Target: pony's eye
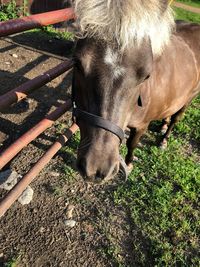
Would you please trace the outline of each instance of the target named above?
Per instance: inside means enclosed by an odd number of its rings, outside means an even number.
[[[142,100],[140,95],[139,95],[137,103],[139,107],[142,107]]]
[[[150,74],[148,74],[145,79],[146,80],[150,78]]]

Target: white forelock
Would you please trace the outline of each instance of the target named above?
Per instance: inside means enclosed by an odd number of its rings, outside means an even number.
[[[150,0],[146,1],[136,0],[75,0],[74,4],[75,6],[75,11],[82,35],[97,38],[113,44],[117,44],[121,50],[134,45],[140,45],[144,38],[150,38],[152,45],[153,54],[160,54],[164,46],[169,42],[172,30],[174,25],[174,21],[172,9],[169,6],[163,11],[163,1],[159,0]]]

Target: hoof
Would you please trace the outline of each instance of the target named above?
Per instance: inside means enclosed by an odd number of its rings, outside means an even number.
[[[134,155],[133,160],[134,162],[139,161],[139,158],[135,156]]]
[[[161,150],[165,150],[167,147],[167,140],[165,139],[161,142],[160,147]]]
[[[168,128],[168,126],[166,125],[164,125],[161,130],[161,134],[163,134],[163,136],[166,132]]]
[[[130,174],[133,169],[133,165],[134,164],[130,163],[127,165],[127,170],[128,176]]]

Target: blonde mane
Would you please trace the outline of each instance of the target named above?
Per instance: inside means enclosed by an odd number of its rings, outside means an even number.
[[[144,38],[150,38],[152,46],[153,54],[160,54],[162,51],[164,46],[169,42],[174,23],[173,13],[170,7],[165,8],[163,1],[157,0],[147,0],[143,1],[139,0],[75,0],[74,5],[75,11],[82,35],[84,36],[93,37],[110,43],[117,44],[121,50],[123,50],[133,45],[140,45]]]

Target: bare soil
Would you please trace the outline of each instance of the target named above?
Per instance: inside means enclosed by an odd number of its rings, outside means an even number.
[[[138,266],[137,261],[131,248],[131,239],[136,239],[134,227],[131,223],[128,212],[113,203],[110,195],[119,181],[115,184],[95,187],[84,184],[78,174],[74,177],[66,175],[63,166],[69,166],[75,168],[75,159],[73,155],[59,152],[31,184],[34,191],[34,197],[30,204],[23,206],[17,202],[13,205],[0,221],[0,265],[4,266],[11,258],[19,257],[17,265],[21,267],[28,266],[34,267],[59,266],[71,267],[82,266],[118,266],[117,262],[105,252],[110,249],[110,240],[115,240],[120,249],[117,257],[124,257],[127,266]],[[0,95],[44,72],[60,63],[69,53],[72,47],[71,43],[32,33],[24,33],[0,40],[0,51],[1,55],[0,66]],[[70,94],[71,72],[60,76],[36,91],[27,99],[9,108],[0,114],[0,151],[5,148],[44,117],[50,111],[68,98]],[[57,138],[59,125],[70,125],[70,113],[66,113],[54,125],[25,148],[3,170],[10,168],[23,176]],[[66,209],[69,203],[76,206],[72,218],[77,222],[74,228],[69,228],[65,225]],[[144,246],[144,252],[148,245],[148,240],[141,236]],[[0,191],[0,197],[5,196],[6,191]],[[35,49],[41,49],[38,53]]]

